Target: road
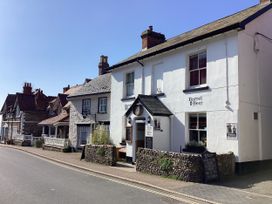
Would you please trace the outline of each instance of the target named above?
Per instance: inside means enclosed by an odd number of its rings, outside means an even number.
[[[143,204],[174,203],[180,203],[169,198],[126,185],[94,176],[86,173],[64,167],[27,154],[16,150],[5,148],[0,148],[0,203],[4,204],[84,204],[89,203],[94,204],[99,203],[104,204],[111,203],[109,204],[119,203],[130,204],[139,203]]]

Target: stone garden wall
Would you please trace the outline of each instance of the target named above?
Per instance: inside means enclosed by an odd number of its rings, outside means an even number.
[[[235,173],[235,155],[231,152],[232,153],[222,154],[217,155],[217,163],[218,167],[219,175],[221,179],[228,176],[233,176]]]
[[[92,162],[107,165],[111,166],[115,166],[117,161],[116,152],[116,147],[111,145],[86,145],[85,148],[85,160],[88,162]]]
[[[161,151],[157,150],[146,149],[140,148],[137,153],[136,170],[140,172],[157,175],[175,178],[176,179],[191,182],[204,182],[204,169],[201,154],[182,153],[166,152]],[[218,171],[220,179],[224,177],[229,176],[234,174],[235,166],[235,158],[233,153],[226,154],[216,155],[217,161]]]
[[[180,180],[194,182],[203,182],[203,168],[201,156],[202,155],[196,154],[177,153],[158,151],[160,150],[142,149],[142,148],[138,150],[137,155],[136,170],[140,172],[169,177],[172,177]]]

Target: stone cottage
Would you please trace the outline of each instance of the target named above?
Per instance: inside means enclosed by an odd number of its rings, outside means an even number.
[[[103,124],[109,128],[110,122],[110,112],[111,90],[111,75],[108,71],[109,64],[107,56],[102,55],[98,66],[99,70],[99,76],[91,80],[87,83],[83,85],[83,87],[76,92],[69,95],[67,99],[70,103],[70,114],[69,133],[69,137],[72,147],[76,149],[80,149],[82,145],[84,145],[91,141],[92,133],[94,129],[97,124]]]

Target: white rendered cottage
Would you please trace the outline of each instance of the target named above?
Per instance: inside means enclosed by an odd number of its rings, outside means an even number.
[[[272,65],[272,4],[268,1],[262,1],[260,4],[234,14],[168,40],[161,34],[153,31],[152,27],[142,33],[142,51],[117,64],[110,67],[112,75],[111,93],[114,97],[111,100],[111,138],[115,144],[124,144],[126,148],[126,155],[129,160],[135,161],[137,148],[144,147],[179,152],[184,148],[186,143],[193,140],[203,142],[209,151],[220,153],[225,153],[231,151],[236,155],[238,165],[248,162],[272,159],[272,96],[270,89],[271,85]],[[168,114],[153,114],[152,109],[158,110],[163,107],[168,110]],[[147,103],[146,99],[153,101]]]
[[[110,121],[110,102],[111,80],[111,74],[106,72],[109,66],[107,61],[107,57],[102,55],[100,59],[99,68],[99,76],[95,78],[84,84],[82,88],[76,92],[68,96],[67,99],[70,103],[70,112],[69,135],[69,139],[73,148],[77,149],[91,141],[91,136],[93,131],[96,124],[103,124],[107,127],[109,127]]]

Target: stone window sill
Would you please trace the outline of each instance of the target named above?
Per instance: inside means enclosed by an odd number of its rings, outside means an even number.
[[[191,88],[189,88],[182,91],[185,93],[189,93],[203,91],[210,90],[209,86],[205,86],[205,87]]]
[[[135,100],[135,97],[129,97],[125,98],[122,98],[121,101],[126,101]]]

